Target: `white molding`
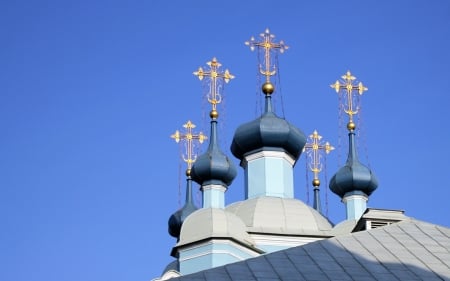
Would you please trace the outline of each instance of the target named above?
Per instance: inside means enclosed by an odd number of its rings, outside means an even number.
[[[262,158],[267,158],[267,157],[283,159],[287,161],[292,167],[295,163],[295,160],[291,156],[284,152],[280,151],[259,151],[259,152],[249,155],[245,156],[243,163],[244,161],[244,167],[249,162]]]
[[[183,276],[178,271],[172,270],[168,270],[170,271],[165,272],[162,276],[158,278],[152,279],[152,281],[163,281],[178,277]]]
[[[208,184],[210,185],[206,185],[202,186],[202,189],[203,191],[208,190],[217,190],[223,192],[224,192],[228,189],[222,185],[216,184]]]
[[[294,236],[286,236],[272,235],[254,234],[250,234],[251,238],[254,240],[256,245],[279,246],[290,248],[288,247],[298,246],[310,243],[316,241],[324,239],[325,237],[322,238],[320,237]]]
[[[218,244],[236,247],[237,249],[254,257],[261,255],[238,244],[231,241],[224,241],[220,239],[213,239],[202,243],[198,243],[190,247],[183,247],[183,249],[179,249],[179,253],[185,252],[191,250],[198,249],[207,246],[213,246]],[[213,251],[207,250],[209,251],[204,251],[200,253],[183,258],[179,258],[179,262],[181,262],[197,258],[211,254],[228,254],[240,260],[244,260],[248,257],[243,257],[231,252],[223,250],[211,250]]]
[[[361,199],[365,201],[366,202],[368,201],[368,197],[365,195],[358,194],[354,194],[349,196],[345,196],[342,198],[342,202],[345,203],[349,202],[347,201],[356,200],[361,200]]]

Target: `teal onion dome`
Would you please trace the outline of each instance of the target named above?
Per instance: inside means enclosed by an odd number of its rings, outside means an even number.
[[[248,154],[262,150],[269,150],[284,151],[291,155],[296,161],[300,156],[306,141],[306,137],[304,133],[284,119],[280,118],[272,111],[271,96],[270,94],[266,94],[265,101],[265,112],[258,118],[250,122],[244,124],[237,128],[231,146],[231,151],[235,157],[241,160]]]
[[[168,221],[168,231],[170,235],[178,239],[179,239],[181,228],[186,218],[191,214],[198,209],[195,205],[193,201],[192,188],[192,181],[189,176],[187,180],[186,195],[186,201],[183,207],[178,210],[173,214],[170,217]]]
[[[220,149],[218,145],[217,134],[217,121],[215,117],[211,121],[211,134],[209,146],[206,152],[198,157],[194,163],[191,172],[191,176],[194,181],[201,185],[210,184],[220,184],[226,186],[230,186],[237,174],[237,170],[233,163]]]
[[[337,173],[331,178],[329,187],[331,191],[342,198],[347,194],[363,194],[370,196],[377,187],[378,185],[378,181],[373,172],[368,168],[359,162],[355,146],[355,134],[352,129],[349,134],[349,152],[347,161],[345,165],[339,169]]]

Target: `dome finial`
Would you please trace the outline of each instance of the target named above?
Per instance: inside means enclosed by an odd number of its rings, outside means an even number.
[[[260,48],[264,50],[264,68],[260,65],[259,67],[260,73],[266,77],[266,83],[270,81],[270,77],[275,75],[277,67],[275,62],[273,62],[273,56],[270,55],[277,51],[282,53],[289,48],[283,41],[277,43],[272,41],[275,37],[275,35],[270,33],[269,29],[267,28],[264,33],[261,33],[260,36],[263,39],[260,41],[256,41],[254,37],[252,36],[249,41],[245,41],[245,45],[250,46],[251,51],[255,50],[255,48]]]
[[[204,77],[208,77],[210,81],[209,82],[209,91],[207,95],[208,102],[212,105],[212,110],[210,113],[210,117],[215,120],[218,116],[217,108],[217,104],[221,103],[222,97],[218,90],[223,87],[223,82],[228,83],[235,76],[231,74],[227,68],[224,72],[220,70],[221,65],[215,57],[210,61],[206,63],[210,68],[204,71],[201,66],[197,71],[193,72],[194,75],[198,76],[199,80],[203,80]]]
[[[192,165],[196,158],[196,154],[194,153],[194,149],[196,145],[194,141],[198,141],[201,145],[208,137],[201,132],[196,135],[192,130],[197,126],[189,120],[182,126],[186,129],[186,133],[180,133],[180,131],[176,130],[175,133],[170,136],[172,138],[178,143],[181,141],[185,143],[185,152],[181,156],[183,160],[187,163],[187,169],[190,170]]]
[[[352,75],[350,71],[348,71],[342,76],[340,77],[344,80],[338,81],[337,79],[335,83],[330,85],[331,88],[334,88],[339,95],[343,95],[344,101],[342,106],[344,111],[349,117],[349,121],[347,127],[349,131],[354,130],[356,126],[353,121],[353,115],[356,115],[359,111],[359,107],[357,101],[358,96],[357,94],[362,95],[364,91],[369,89],[363,85],[361,81],[356,85],[356,77]]]
[[[275,88],[271,81],[270,77],[275,75],[277,72],[277,68],[275,56],[277,51],[282,53],[289,48],[283,41],[278,42],[274,42],[275,35],[270,33],[269,29],[267,28],[264,33],[260,33],[261,41],[256,41],[254,37],[252,36],[249,41],[245,41],[245,45],[250,46],[251,51],[255,51],[255,48],[263,50],[264,54],[264,66],[259,65],[259,71],[265,78],[265,82],[262,86],[262,91],[265,95],[265,112],[272,112],[271,96],[274,92]]]
[[[323,151],[327,154],[331,152],[335,148],[328,142],[322,142],[322,136],[318,134],[317,130],[313,130],[315,131],[308,137],[308,141],[305,145],[302,151],[306,151],[308,158],[308,165],[310,169],[314,176],[312,183],[313,184],[314,192],[313,208],[322,213],[321,208],[319,190],[320,182],[319,178],[319,174],[323,168],[322,157],[323,159]]]

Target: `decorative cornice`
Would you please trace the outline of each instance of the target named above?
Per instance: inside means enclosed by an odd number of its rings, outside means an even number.
[[[261,158],[271,157],[272,158],[278,158],[286,160],[289,164],[293,166],[295,163],[295,159],[285,152],[279,151],[260,151],[255,153],[248,155],[244,157],[243,161],[241,161],[241,166],[246,167],[247,163]]]
[[[223,192],[224,192],[228,189],[224,186],[219,184],[209,184],[205,185],[202,185],[202,191],[209,190],[217,190]]]
[[[260,255],[261,253],[256,252],[249,249],[249,248],[245,247],[240,244],[233,241],[227,241],[220,239],[213,239],[206,241],[197,243],[188,247],[180,247],[178,251],[180,252],[203,248],[203,247],[207,246],[211,246],[220,244],[223,245],[236,247],[237,249],[250,255],[255,257]],[[180,262],[189,260],[208,255],[209,254],[228,254],[240,260],[244,260],[248,258],[243,257],[231,252],[223,250],[213,250],[211,251],[204,251],[191,256],[179,259]]]
[[[368,200],[368,196],[364,194],[353,194],[351,195],[344,195],[343,199],[342,197],[342,202],[345,203],[346,203],[351,200],[363,199],[366,203]]]

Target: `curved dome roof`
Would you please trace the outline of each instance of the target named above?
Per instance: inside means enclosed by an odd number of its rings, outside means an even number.
[[[239,217],[223,209],[215,208],[204,208],[196,211],[189,216],[184,222],[181,229],[180,238],[179,242],[177,246],[183,245],[209,238],[231,238],[247,245],[253,245],[254,241],[253,240],[246,231],[246,226]]]
[[[168,231],[170,235],[178,239],[180,234],[182,224],[187,217],[192,213],[198,209],[195,205],[193,200],[192,189],[192,181],[190,177],[190,170],[188,169],[186,173],[188,175],[186,187],[186,200],[184,206],[171,215],[168,221]]]
[[[330,181],[330,190],[342,198],[347,193],[358,193],[362,192],[368,196],[377,188],[378,184],[377,179],[371,170],[359,162],[357,155],[355,144],[355,134],[352,130],[349,134],[349,152],[346,164],[338,170],[338,172],[334,175]]]
[[[228,186],[230,185],[236,176],[237,172],[233,162],[219,149],[217,138],[217,122],[214,118],[211,122],[211,137],[209,146],[206,152],[196,159],[191,170],[191,176],[194,181],[201,185],[206,184],[222,184]]]
[[[235,214],[245,223],[248,231],[255,232],[302,235],[326,235],[332,228],[332,224],[317,211],[299,200],[291,198],[284,198],[264,196],[234,203],[228,206],[226,210]]]
[[[378,182],[375,176],[370,169],[361,164],[360,162],[355,163],[347,164],[339,169],[337,173],[331,178],[330,183],[330,190],[342,198],[345,194],[353,192],[355,193],[362,192],[368,196],[377,188]]]
[[[178,238],[180,234],[182,224],[189,215],[198,209],[192,202],[187,202],[182,208],[178,210],[173,214],[170,217],[168,221],[168,231],[170,235],[176,238]]]
[[[231,150],[234,156],[241,160],[247,153],[259,150],[263,148],[266,150],[283,150],[290,154],[296,161],[298,159],[306,142],[306,135],[297,128],[284,119],[279,117],[272,111],[271,98],[270,94],[266,94],[265,100],[266,108],[262,116],[252,121],[242,125],[236,130],[231,146]]]
[[[219,150],[209,150],[197,158],[192,168],[191,175],[194,181],[201,185],[210,183],[215,184],[223,184],[229,186],[237,175],[237,171],[235,167],[233,162],[224,154]]]

